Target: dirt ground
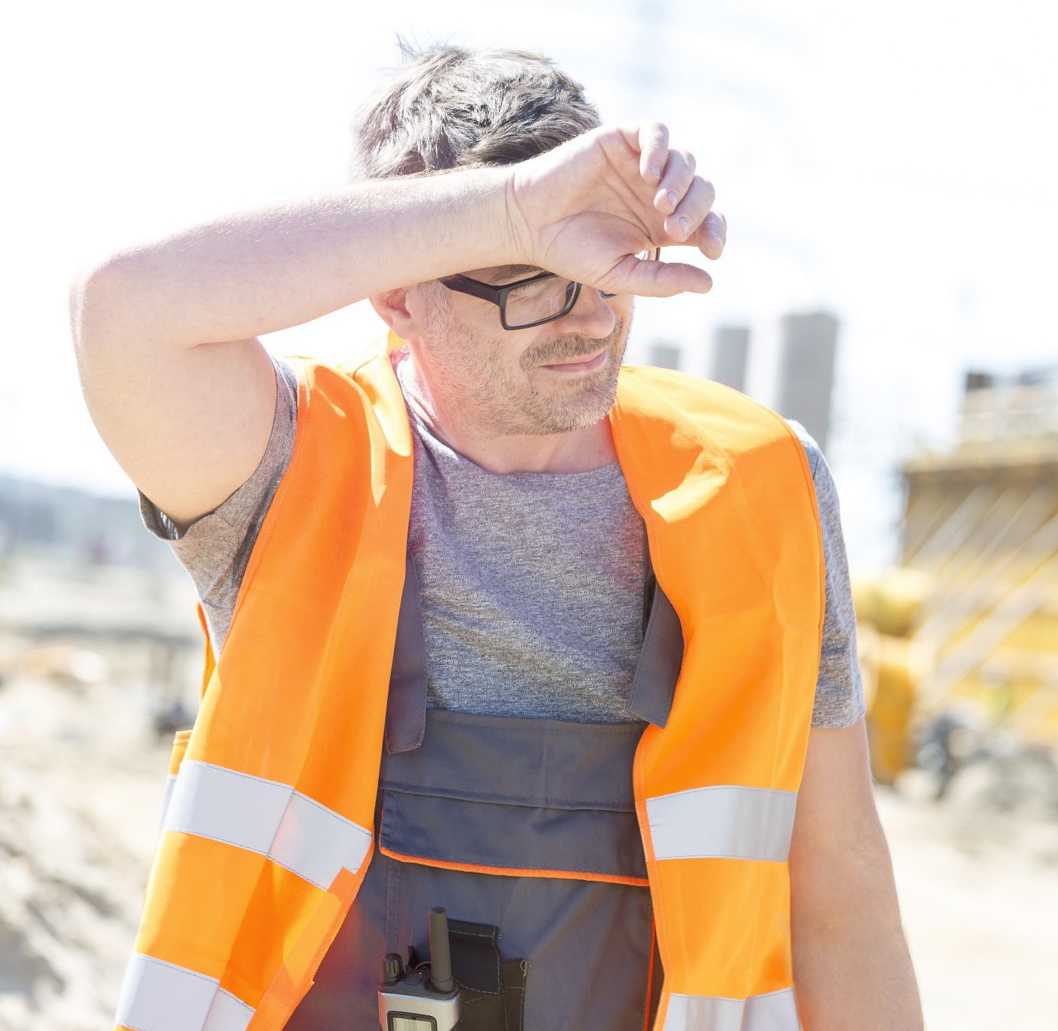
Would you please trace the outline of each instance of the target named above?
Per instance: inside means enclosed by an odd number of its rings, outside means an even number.
[[[93,1031],[110,1026],[122,973],[132,943],[160,811],[169,743],[154,740],[147,728],[152,695],[131,662],[120,672],[121,656],[106,659],[111,674],[97,683],[79,684],[23,674],[0,686],[0,993],[0,1028],[4,1031]],[[889,835],[905,922],[931,1031],[1056,1031],[1058,1027],[1058,826],[1054,822],[984,813],[957,799],[939,806],[922,798],[912,782],[901,790],[879,789],[878,804]],[[193,684],[195,655],[188,654],[188,683]]]
[[[914,798],[914,794],[878,789],[877,803],[889,840],[903,918],[930,1031],[1058,1031],[1058,823],[981,811],[954,799],[939,805]]]

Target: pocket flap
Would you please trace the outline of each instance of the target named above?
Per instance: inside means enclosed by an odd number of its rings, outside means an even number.
[[[579,724],[542,720],[488,717],[430,709],[422,748],[384,756],[379,844],[383,852],[397,858],[471,872],[613,881],[646,885],[646,865],[631,789],[631,760],[641,727],[635,725]]]

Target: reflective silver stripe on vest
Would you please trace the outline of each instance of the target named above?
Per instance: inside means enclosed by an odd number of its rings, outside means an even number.
[[[788,858],[797,798],[796,792],[735,786],[714,786],[687,790],[647,799],[646,804],[655,855],[658,860],[714,857],[759,860],[784,860]]]
[[[742,1000],[718,997],[710,997],[673,994],[670,999],[663,1031],[801,1031],[793,989],[784,989]]]
[[[164,829],[197,835],[261,853],[318,887],[327,891],[343,867],[356,872],[367,856],[371,842],[370,832],[286,785],[196,760],[183,760],[172,796],[168,802],[163,825]]]
[[[139,1031],[245,1031],[254,1015],[254,1009],[220,986],[218,980],[177,965],[135,953],[127,966],[115,1019],[115,1024]]]

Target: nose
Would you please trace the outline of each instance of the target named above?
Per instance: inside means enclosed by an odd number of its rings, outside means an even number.
[[[616,325],[616,316],[611,306],[598,289],[583,284],[573,309],[564,316],[556,321],[556,325],[562,326],[566,331],[600,339],[609,335]]]

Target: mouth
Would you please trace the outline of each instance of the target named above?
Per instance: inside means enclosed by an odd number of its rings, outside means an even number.
[[[609,347],[604,347],[599,350],[588,355],[573,360],[540,366],[542,368],[565,374],[576,372],[592,371],[602,367],[606,362],[609,352]]]

